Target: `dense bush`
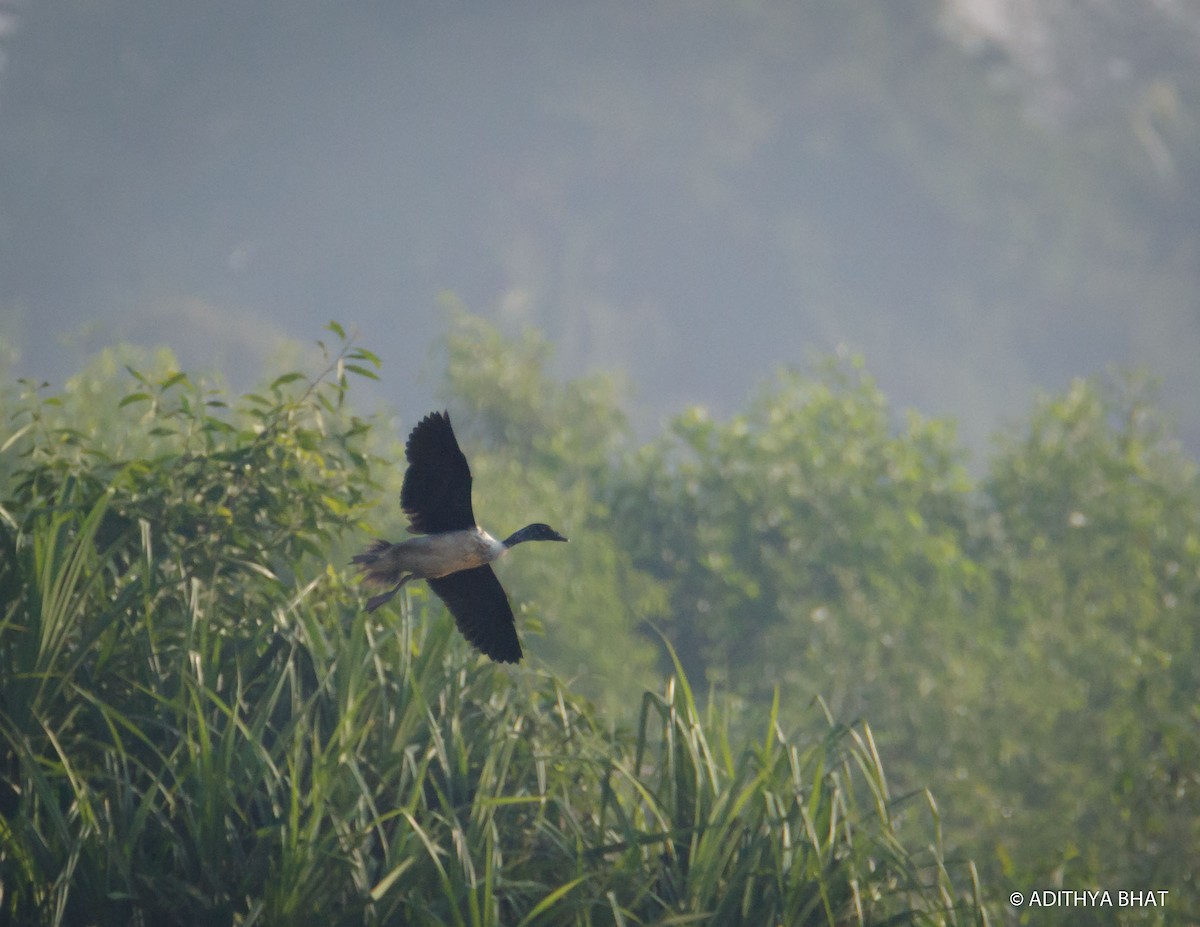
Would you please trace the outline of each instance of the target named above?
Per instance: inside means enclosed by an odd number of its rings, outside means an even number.
[[[1181,452],[1146,383],[1134,378],[1075,382],[1062,396],[1049,396],[999,438],[980,476],[971,474],[951,423],[896,414],[856,358],[830,361],[807,373],[786,370],[764,384],[744,411],[723,421],[691,408],[640,448],[628,437],[611,384],[594,376],[560,386],[549,376],[547,347],[533,335],[509,342],[477,318],[453,318],[446,351],[447,399],[467,407],[489,435],[488,465],[519,473],[529,446],[555,446],[543,471],[552,482],[587,474],[578,521],[613,547],[624,585],[609,594],[621,612],[649,618],[672,640],[689,675],[763,709],[779,685],[785,707],[803,705],[819,694],[839,718],[869,718],[892,779],[903,791],[931,786],[944,802],[947,842],[978,861],[1006,917],[1031,923],[1192,924],[1200,915],[1200,639],[1200,481],[1195,464]],[[1166,909],[1014,911],[1003,904],[1009,892],[1061,887],[1075,890],[1136,887],[1170,891]],[[628,625],[604,623],[606,639],[625,641]],[[570,642],[579,618],[550,632]]]
[[[950,840],[980,861],[999,897],[1039,887],[1086,889],[1144,886],[1171,892],[1168,910],[1056,909],[1046,923],[1192,923],[1200,906],[1200,636],[1200,480],[1138,382],[1076,382],[1065,395],[1040,402],[1027,425],[1004,436],[983,480],[970,479],[948,425],[910,416],[899,429],[878,388],[853,363],[832,365],[810,377],[786,372],[741,415],[716,423],[698,409],[681,415],[665,435],[640,450],[614,494],[617,531],[633,541],[634,565],[660,579],[668,596],[670,632],[694,678],[708,678],[761,703],[778,683],[792,702],[823,694],[841,717],[870,717],[892,776],[908,787],[932,786],[948,803]]]
[[[498,531],[543,516],[570,534],[565,565],[517,556],[502,567],[533,659],[513,673],[478,660],[419,584],[383,615],[365,619],[344,565],[368,534],[399,535],[402,434],[367,425],[347,411],[347,375],[374,373],[375,357],[346,347],[316,379],[286,375],[227,407],[223,393],[199,387],[160,355],[126,376],[111,353],[56,395],[5,393],[6,434],[0,442],[0,852],[4,911],[15,921],[148,923],[194,910],[194,922],[677,923],[719,911],[718,923],[823,923],[887,918],[947,920],[954,893],[942,859],[976,858],[998,919],[1014,923],[1192,924],[1200,908],[1200,653],[1200,481],[1140,382],[1077,382],[1002,435],[982,477],[970,475],[949,424],[896,415],[856,361],[782,374],[728,422],[691,409],[639,448],[605,377],[553,380],[547,344],[533,333],[511,341],[478,319],[454,313],[446,340],[444,392],[481,487],[477,513]],[[1010,890],[1168,890],[1165,908],[1014,910],[1003,903]],[[698,711],[687,679],[720,693]],[[926,787],[941,801],[931,842]],[[845,729],[827,718],[871,720]]]
[[[0,490],[0,917],[21,924],[722,924],[971,923],[984,919],[966,866],[951,879],[943,859],[936,807],[921,792],[900,803],[890,796],[870,729],[809,717],[807,737],[789,738],[778,702],[762,711],[758,736],[743,743],[718,714],[701,712],[678,664],[661,694],[620,692],[632,724],[615,727],[538,663],[507,671],[473,654],[420,586],[403,596],[400,609],[367,618],[344,565],[385,485],[368,426],[345,409],[349,374],[373,375],[376,358],[344,344],[317,378],[287,374],[233,404],[178,371],[135,372],[124,391],[8,398]],[[599,575],[582,576],[583,589],[599,590],[635,569],[608,542]],[[556,469],[572,450],[545,445],[544,479],[566,499],[577,489]],[[897,816],[924,821],[925,837],[910,851],[897,835]],[[580,526],[592,531],[602,512],[580,503]]]

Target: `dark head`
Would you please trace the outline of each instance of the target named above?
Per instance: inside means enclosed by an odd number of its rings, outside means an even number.
[[[502,542],[506,548],[528,541],[556,541],[565,542],[569,540],[547,525],[542,523],[533,523],[515,532]]]

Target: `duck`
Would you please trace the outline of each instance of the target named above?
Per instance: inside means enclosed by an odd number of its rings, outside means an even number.
[[[366,601],[366,610],[371,613],[389,601],[411,580],[423,579],[448,608],[460,632],[477,649],[496,663],[518,663],[523,655],[510,602],[491,565],[518,544],[533,541],[567,542],[567,538],[545,523],[532,523],[499,540],[477,525],[472,505],[472,474],[452,428],[448,411],[428,413],[412,430],[406,442],[407,469],[402,484],[400,502],[414,537],[395,543],[380,539],[352,558],[366,587],[391,587]]]

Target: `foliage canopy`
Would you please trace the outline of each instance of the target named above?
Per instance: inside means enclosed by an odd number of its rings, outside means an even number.
[[[632,701],[633,726],[616,731],[551,673],[534,668],[511,673],[477,658],[420,589],[406,595],[399,615],[365,617],[343,565],[380,492],[370,427],[346,408],[350,375],[374,376],[377,358],[345,343],[316,378],[288,373],[232,403],[178,371],[131,372],[125,395],[84,405],[88,417],[72,422],[61,399],[28,392],[10,405],[0,505],[0,911],[11,922],[55,924],[683,924],[958,924],[982,919],[975,888],[959,896],[936,837],[906,848],[870,729],[818,718],[808,739],[786,736],[777,701],[742,747],[720,716],[700,711],[681,666],[661,690]],[[92,434],[80,421],[103,421]]]
[[[398,532],[399,439],[349,410],[349,377],[374,375],[377,358],[344,342],[317,377],[287,373],[233,402],[157,358],[121,379],[110,355],[60,395],[8,394],[0,467],[0,906],[10,919],[60,923],[153,923],[189,910],[194,923],[788,923],[955,923],[983,919],[970,869],[946,861],[973,856],[1001,918],[1028,923],[1188,924],[1200,908],[1200,677],[1200,481],[1140,380],[1078,381],[1000,437],[984,475],[972,477],[948,423],[895,415],[857,360],[834,360],[809,373],[783,372],[725,423],[693,408],[639,447],[606,377],[554,382],[546,343],[533,333],[513,340],[460,310],[449,317],[444,391],[481,486],[479,517],[499,530],[544,511],[572,537],[570,568],[557,573],[536,558],[513,558],[504,573],[535,662],[511,674],[476,659],[422,587],[407,592],[398,611],[366,619],[344,566],[364,535]],[[1002,899],[1039,886],[1165,888],[1165,909],[1014,911]],[[721,693],[699,708],[689,679]]]

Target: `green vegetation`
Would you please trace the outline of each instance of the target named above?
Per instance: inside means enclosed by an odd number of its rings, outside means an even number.
[[[79,392],[7,396],[0,500],[0,916],[10,923],[82,925],[177,924],[963,924],[983,921],[970,867],[946,862],[936,807],[922,792],[901,801],[891,797],[870,728],[809,716],[804,737],[791,736],[779,701],[757,715],[755,736],[742,736],[714,704],[701,711],[678,663],[660,693],[618,690],[630,722],[615,727],[556,677],[533,666],[510,673],[473,655],[421,588],[406,594],[401,608],[369,619],[344,564],[379,499],[393,495],[396,466],[375,456],[372,430],[347,409],[348,376],[374,376],[376,357],[345,345],[316,379],[289,373],[233,403],[165,363],[80,399]],[[578,561],[578,591],[596,595],[631,578],[630,597],[567,613],[597,624],[576,646],[609,650],[599,665],[650,674],[631,654],[652,652],[618,606],[655,601],[652,584],[599,528],[608,515],[581,487],[615,451],[607,419],[583,414],[606,401],[577,384],[556,393],[530,391],[537,415],[569,417],[578,427],[524,444],[538,464],[511,492],[546,490],[549,504],[566,503],[603,557]],[[569,660],[584,661],[566,628],[547,624]],[[482,433],[500,423],[495,408],[475,421]],[[511,473],[497,454],[479,470]],[[461,327],[450,340],[451,355],[467,346]],[[594,465],[568,476],[579,453]]]
[[[779,686],[785,707],[823,697],[837,719],[869,718],[890,777],[903,792],[930,787],[944,808],[948,844],[978,862],[991,895],[1002,907],[1011,890],[1147,887],[1171,892],[1166,910],[1067,908],[1020,913],[1027,923],[1193,923],[1200,915],[1200,485],[1195,464],[1179,451],[1146,383],[1136,379],[1074,382],[1064,395],[1042,398],[1026,422],[999,437],[986,474],[971,476],[951,424],[910,415],[900,420],[857,360],[832,361],[807,374],[785,370],[727,422],[714,421],[701,409],[686,410],[649,443],[604,445],[597,435],[622,435],[611,389],[595,379],[556,386],[533,339],[506,343],[480,321],[459,315],[447,342],[448,400],[501,436],[532,409],[547,433],[574,435],[549,470],[565,481],[586,473],[590,529],[606,536],[650,594],[626,606],[664,630],[690,676],[731,695],[730,704],[763,710]],[[489,456],[517,470],[530,440],[496,441]],[[612,624],[600,654],[625,650],[625,627]],[[570,647],[577,626],[565,623],[548,631],[558,647]],[[601,426],[588,441],[576,436],[592,422]]]
[[[1170,888],[1174,923],[1189,923],[1200,905],[1195,876],[1200,855],[1200,663],[1196,630],[1200,596],[1200,492],[1194,466],[1173,450],[1142,395],[1081,382],[1036,409],[1028,433],[1008,438],[979,486],[965,474],[946,425],[912,418],[897,432],[877,389],[855,369],[832,368],[814,379],[787,375],[742,415],[718,425],[695,411],[679,418],[667,436],[642,449],[618,517],[622,534],[636,540],[635,564],[661,577],[669,593],[672,632],[694,678],[707,674],[757,702],[777,683],[793,701],[822,692],[840,717],[870,717],[892,776],[907,787],[930,786],[949,809],[948,832],[981,863],[998,896],[1037,886],[1088,888],[1139,884]],[[1046,923],[1098,923],[1095,909],[1058,910]],[[644,510],[667,523],[659,533],[645,531]],[[1128,922],[1160,922],[1159,912],[1132,912]]]
[[[566,570],[521,557],[503,567],[532,660],[513,672],[477,658],[420,585],[371,618],[345,565],[366,534],[398,535],[401,437],[358,419],[348,407],[348,376],[375,376],[377,358],[345,344],[317,378],[288,374],[232,403],[154,357],[126,376],[110,354],[58,396],[6,394],[0,501],[0,908],[15,923],[717,924],[978,923],[987,920],[1016,924],[1192,924],[1200,911],[1200,481],[1140,382],[1077,382],[1000,438],[986,474],[972,477],[949,424],[896,415],[856,361],[832,361],[810,373],[783,372],[725,423],[690,409],[640,447],[623,419],[615,386],[602,376],[555,383],[539,336],[511,339],[458,311],[445,341],[445,397],[482,484],[480,519],[498,529],[544,513],[573,538]],[[1167,890],[1164,908],[1010,908],[1009,891]]]

